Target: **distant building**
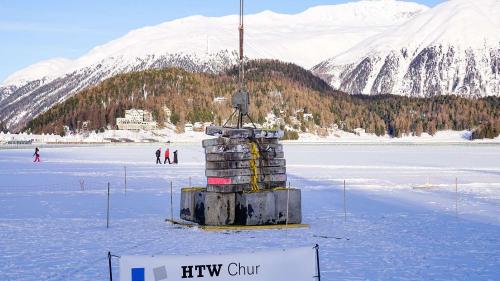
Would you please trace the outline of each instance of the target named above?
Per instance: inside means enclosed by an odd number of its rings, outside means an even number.
[[[359,136],[365,135],[366,134],[366,130],[362,128],[356,128],[355,130],[354,128],[354,133]]]
[[[116,123],[119,130],[153,130],[157,128],[157,122],[153,120],[152,114],[148,111],[136,109],[125,110],[125,118],[116,118]]]
[[[172,111],[166,106],[163,106],[163,110],[165,115],[165,121],[168,123],[172,122],[171,121],[170,119],[172,115]]]
[[[191,123],[186,123],[185,126],[185,132],[192,132],[193,130],[193,124]]]
[[[193,125],[192,129],[193,131],[202,132],[204,131],[204,127],[203,122],[195,122]]]
[[[306,121],[311,120],[315,119],[314,118],[313,114],[309,113],[304,113],[303,115],[303,119]]]
[[[213,99],[213,103],[220,104],[222,104],[226,102],[227,100],[227,98],[222,96],[217,96],[219,97],[216,97]]]
[[[213,125],[213,123],[211,122],[197,122],[193,124],[192,129],[193,131],[200,132],[204,132],[206,128],[207,127]]]

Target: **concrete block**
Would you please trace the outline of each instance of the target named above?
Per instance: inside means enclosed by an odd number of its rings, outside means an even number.
[[[260,189],[267,189],[282,188],[286,186],[286,182],[284,181],[275,181],[271,182],[259,182],[259,184],[258,184]]]
[[[204,204],[205,208],[204,213],[204,225],[218,226],[223,225],[230,225],[234,224],[235,216],[235,201],[236,197],[235,193],[227,193],[205,192],[205,197]]]
[[[207,184],[207,192],[211,192],[230,193],[241,192],[246,191],[250,191],[251,189],[250,184],[229,185],[221,185],[211,184]]]
[[[222,192],[220,193],[238,192],[251,191],[251,185],[249,184],[245,184],[225,185],[211,184],[207,184],[206,188],[207,192]],[[286,182],[284,181],[277,181],[273,182],[258,182],[258,186],[260,190],[272,189],[277,188],[282,188],[286,186]]]
[[[246,138],[241,138],[239,139],[235,138],[231,139],[227,138],[219,137],[218,138],[206,139],[202,141],[202,147],[205,148],[209,146],[228,145],[246,144],[250,141]]]
[[[289,191],[288,221],[289,224],[300,224],[302,220],[301,205],[301,190],[292,188]],[[275,207],[277,222],[279,224],[286,224],[287,212],[288,189],[284,188],[277,188],[272,191],[274,195],[275,201]]]
[[[202,145],[204,148],[209,146],[224,145],[248,144],[251,141],[247,138],[229,138],[219,137],[217,138],[207,139],[202,141]],[[276,138],[257,138],[256,141],[260,144],[278,144],[279,140]]]
[[[251,168],[249,159],[242,161],[212,161],[206,162],[206,170],[213,170],[234,169],[240,169]],[[273,159],[267,160],[263,159],[259,159],[255,163],[257,167],[286,167],[286,159]]]
[[[276,224],[276,220],[275,199],[272,191],[259,191],[261,192],[243,193],[236,193],[236,211],[235,224],[240,225],[257,225]]]
[[[253,132],[253,136],[256,138],[276,139],[282,138],[284,135],[284,131],[278,130],[268,130],[258,129],[254,129]]]
[[[210,153],[206,154],[206,161],[212,162],[223,161],[236,161],[251,160],[254,156],[250,153],[226,152],[222,152],[220,153]],[[261,158],[267,160],[271,159],[284,158],[284,153],[282,152],[267,151],[265,152],[261,152],[260,155],[259,159]]]
[[[197,197],[199,192],[200,193],[206,190],[206,188],[183,188],[181,191],[180,214],[180,218],[184,220],[191,221],[196,221],[195,218],[195,205],[196,195]]]
[[[254,134],[251,130],[247,129],[242,129],[228,128],[217,126],[208,126],[210,127],[206,127],[205,132],[207,135],[216,136],[220,136],[232,138],[246,138],[250,137]]]
[[[249,168],[245,169],[235,169],[213,170],[205,170],[205,176],[210,177],[222,177],[245,176],[251,176],[254,172]],[[260,175],[286,174],[286,167],[258,167],[255,174]]]
[[[250,151],[250,146],[247,142],[247,144],[227,145],[223,145],[209,146],[205,147],[205,152],[206,154],[213,153],[222,153],[226,152],[241,153],[249,153]]]
[[[195,222],[201,225],[205,225],[205,195],[208,193],[205,191],[203,191],[195,194],[195,203],[194,222]]]
[[[247,142],[242,144],[232,144],[214,145],[205,147],[205,154],[216,153],[225,153],[223,152],[230,153],[228,152],[237,153],[251,153],[251,143]],[[259,150],[266,151],[283,152],[283,148],[282,144],[259,144],[258,146]]]
[[[233,176],[231,177],[207,177],[207,184],[229,185],[250,184],[253,176]],[[286,182],[287,177],[286,174],[275,174],[271,175],[258,175],[256,181],[265,183],[270,182]]]
[[[217,126],[210,126],[205,129],[205,134],[213,136],[221,136],[231,138],[248,138],[250,137],[255,138],[278,139],[284,137],[284,132],[279,130],[269,130],[257,129],[248,127],[240,129],[232,128],[228,128]]]

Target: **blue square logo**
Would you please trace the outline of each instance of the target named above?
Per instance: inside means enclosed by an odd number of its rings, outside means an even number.
[[[131,269],[132,281],[145,281],[145,269],[143,268],[133,268]]]

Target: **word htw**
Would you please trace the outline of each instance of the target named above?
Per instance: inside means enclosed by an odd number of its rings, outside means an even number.
[[[206,272],[208,271],[209,276],[212,277],[218,277],[222,268],[223,264],[213,264],[211,265],[196,265],[182,266],[182,269],[183,273],[182,278],[194,278],[193,272],[193,268],[195,274],[197,273],[196,277],[198,278],[205,277]]]

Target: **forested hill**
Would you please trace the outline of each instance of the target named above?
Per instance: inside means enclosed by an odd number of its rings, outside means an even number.
[[[442,96],[431,98],[412,98],[396,96],[352,96],[333,90],[329,85],[306,70],[296,65],[269,60],[249,61],[246,67],[246,79],[248,89],[251,93],[251,112],[253,120],[262,124],[269,112],[282,119],[281,127],[291,130],[312,132],[323,135],[335,124],[348,132],[360,127],[378,135],[388,134],[397,137],[407,134],[420,135],[423,131],[432,134],[439,130],[451,129],[455,130],[476,129],[475,137],[496,137],[500,131],[500,98],[466,99],[454,96]],[[181,130],[186,122],[211,121],[219,124],[231,114],[230,98],[237,88],[237,69],[233,68],[226,73],[217,75],[202,73],[192,73],[176,68],[161,70],[150,70],[119,75],[106,80],[95,87],[80,92],[35,118],[28,124],[27,129],[37,133],[62,133],[65,125],[74,131],[79,130],[84,121],[88,123],[88,129],[99,130],[115,127],[115,117],[123,117],[125,109],[136,108],[150,110],[160,125],[165,121],[164,105],[173,110],[171,121]],[[227,98],[227,102],[216,102],[218,96]]]

